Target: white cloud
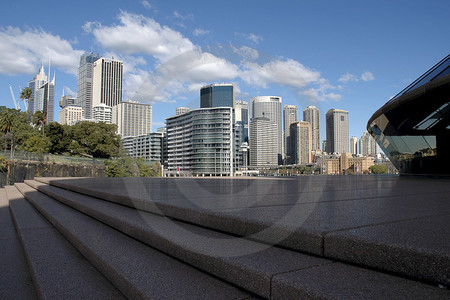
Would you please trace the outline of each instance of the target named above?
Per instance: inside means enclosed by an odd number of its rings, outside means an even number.
[[[290,59],[284,61],[280,60],[274,60],[261,66],[260,64],[249,62],[244,62],[244,69],[241,76],[244,81],[251,85],[266,88],[269,83],[274,83],[298,88],[302,88],[311,83],[317,82],[320,78],[320,73],[312,70],[306,67],[297,61]]]
[[[51,34],[42,30],[32,30],[23,31],[17,27],[5,27],[0,29],[0,63],[0,73],[12,75],[21,74],[33,74],[37,72],[39,65],[43,62],[51,61],[51,65],[64,71],[71,74],[77,74],[77,70],[79,58],[83,51],[73,49],[70,42],[56,35]]]
[[[237,32],[236,35],[244,38],[256,44],[259,44],[263,39],[263,37],[259,35],[257,35],[253,33],[241,33]]]
[[[193,33],[194,36],[201,36],[209,34],[210,32],[209,30],[201,29],[202,28],[198,28],[194,30]]]
[[[241,56],[244,60],[257,60],[259,57],[259,53],[257,50],[247,46],[243,46],[239,48],[239,49],[231,45],[230,45],[234,53],[236,53]]]
[[[145,8],[150,9],[152,8],[152,4],[148,1],[147,0],[143,0],[141,3]]]
[[[349,82],[356,82],[360,80],[354,75],[349,73],[347,73],[343,75],[337,80],[340,82],[346,83]]]
[[[361,76],[361,80],[365,81],[365,82],[374,80],[375,79],[374,75],[370,72],[369,71],[365,71]]]
[[[66,86],[64,86],[63,89],[64,94],[66,95],[70,95],[75,98],[77,97],[77,92],[74,91],[70,88]]]
[[[347,73],[341,76],[338,81],[341,82],[345,83],[350,82],[357,82],[361,80],[365,82],[374,80],[375,79],[374,75],[370,72],[369,71],[365,71],[360,77],[358,77],[350,73]]]
[[[101,25],[92,30],[96,39],[103,47],[129,55],[134,54],[147,54],[155,57],[160,60],[165,61],[171,58],[194,49],[195,47],[191,41],[178,32],[166,26],[162,26],[151,18],[147,18],[143,16],[125,12],[121,12],[119,16],[120,25],[106,26]]]
[[[182,15],[176,11],[174,11],[173,15],[175,16],[173,17],[183,20],[193,20],[194,18],[193,14]]]

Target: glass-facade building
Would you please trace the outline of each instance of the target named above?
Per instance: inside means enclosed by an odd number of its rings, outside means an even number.
[[[235,98],[234,89],[234,84],[213,84],[211,85],[205,86],[200,89],[200,108],[226,107],[234,107]]]
[[[389,101],[374,114],[368,122],[367,128],[369,132],[375,139],[381,148],[401,174],[450,175],[450,54]]]

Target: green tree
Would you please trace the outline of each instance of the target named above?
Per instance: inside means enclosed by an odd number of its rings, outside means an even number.
[[[36,126],[37,126],[40,131],[42,131],[42,135],[44,135],[44,132],[45,118],[46,120],[45,115],[42,111],[37,111],[33,114],[32,119],[32,123]]]
[[[141,177],[160,177],[161,175],[161,166],[160,164],[156,162],[149,164],[146,162],[141,158],[137,158],[136,161],[139,171],[140,178]]]
[[[105,160],[105,164],[107,168],[107,177],[139,177],[139,169],[136,164],[135,160],[129,156],[124,156],[116,159]]]
[[[385,174],[389,171],[388,170],[387,166],[383,165],[373,165],[369,167],[369,170],[374,174]]]
[[[10,157],[11,159],[13,155],[14,143],[14,136],[12,132],[15,122],[15,115],[14,110],[10,109],[6,109],[1,111],[0,116],[0,130],[3,134],[5,141],[9,140],[10,148]],[[7,145],[7,143],[4,144]]]
[[[48,137],[37,134],[30,136],[24,143],[22,147],[25,151],[32,152],[40,154],[48,153],[51,144],[49,139]]]
[[[33,99],[32,96],[32,92],[30,88],[29,87],[25,87],[21,92],[20,97],[22,101],[27,102],[27,108],[29,104]]]
[[[62,154],[69,153],[69,147],[71,143],[72,139],[71,137],[70,126],[66,125],[62,125],[56,122],[52,122],[47,125],[46,135],[50,141],[50,145],[49,152],[53,154]]]

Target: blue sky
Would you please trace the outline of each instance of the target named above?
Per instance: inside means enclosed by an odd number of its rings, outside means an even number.
[[[37,72],[42,62],[47,70],[50,57],[52,74],[56,71],[56,91],[55,100],[59,101],[63,91],[67,94],[76,93],[76,75],[80,56],[85,50],[124,61],[124,100],[130,99],[153,104],[154,130],[164,124],[164,119],[173,115],[177,106],[199,107],[199,87],[211,83],[234,82],[238,88],[237,99],[248,100],[253,96],[272,95],[281,96],[284,104],[296,104],[302,110],[309,105],[316,105],[321,111],[321,140],[325,139],[325,112],[332,107],[349,111],[350,135],[360,137],[365,129],[367,121],[373,113],[393,96],[450,52],[450,2],[446,0],[410,1],[335,1],[331,0],[299,1],[159,1],[155,0],[123,1],[23,1],[17,0],[3,3],[0,15],[0,105],[13,106],[8,84],[12,84],[17,98],[20,90]],[[56,105],[55,116],[57,121],[60,108]]]

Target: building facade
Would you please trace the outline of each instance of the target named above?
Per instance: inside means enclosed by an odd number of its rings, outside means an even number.
[[[127,100],[129,101],[124,101],[113,107],[113,118],[112,122],[117,125],[118,129],[118,134],[122,137],[134,136],[138,136],[148,134],[152,132],[152,106],[148,104],[142,104],[138,102]]]
[[[332,175],[355,174],[360,174],[369,173],[369,167],[375,164],[373,158],[367,157],[354,157],[349,153],[343,153],[339,155],[334,155],[322,156],[318,161],[319,166],[320,164],[322,174]]]
[[[320,148],[320,114],[319,109],[315,106],[308,106],[303,112],[303,121],[309,122],[311,124],[312,130],[312,150],[316,151],[321,149]],[[322,150],[325,151],[324,147]]]
[[[71,95],[63,95],[60,99],[59,104],[61,108],[64,108],[68,106],[78,106],[77,103],[77,99],[75,98]]]
[[[337,109],[330,109],[326,115],[326,130],[327,140],[326,145],[327,149],[325,151],[329,153],[349,153],[349,126],[348,111]]]
[[[123,65],[121,61],[105,58],[101,58],[93,63],[93,84],[92,88],[93,94],[92,103],[92,107],[102,104],[112,107],[119,104],[122,100],[122,87]]]
[[[255,118],[252,118],[250,122],[250,138],[249,142],[250,158],[250,166],[255,167],[260,167],[277,166],[278,164],[279,147],[278,142],[278,126],[268,118],[262,117]]]
[[[77,94],[77,105],[81,106],[83,110],[83,118],[88,119],[93,119],[93,72],[94,62],[101,58],[101,56],[90,53],[85,53],[80,57],[80,61],[78,71]]]
[[[113,123],[112,122],[112,107],[108,106],[107,105],[102,103],[93,107],[93,118],[95,121],[96,122],[103,122],[109,124]]]
[[[366,131],[365,131],[361,137],[359,141],[359,144],[360,154],[364,156],[376,156],[378,152],[378,147],[376,142],[374,138]]]
[[[352,155],[356,155],[358,154],[358,150],[356,149],[358,149],[357,144],[358,142],[357,137],[353,136],[350,139],[350,152]]]
[[[312,164],[312,128],[310,122],[301,121],[290,124],[291,154],[291,160],[292,164]]]
[[[28,104],[27,107],[27,111],[33,114],[37,111],[41,110],[42,112],[43,107],[40,107],[38,101],[36,101],[37,97],[36,93],[44,84],[48,82],[48,79],[45,73],[43,65],[39,70],[38,74],[31,80],[28,83],[28,87],[30,88],[31,92],[31,99]]]
[[[200,90],[200,108],[228,107],[234,107],[235,103],[235,99],[234,84],[223,83],[225,84],[214,84],[203,86]]]
[[[51,82],[47,82],[37,90],[35,92],[35,107],[36,111],[42,111],[44,115],[44,123],[47,124],[54,121],[54,107],[55,85],[55,77]]]
[[[283,149],[282,126],[282,98],[277,96],[261,96],[252,98],[251,99],[250,105],[251,119],[258,118],[268,118],[272,123],[276,124],[276,133],[275,142],[277,143],[278,163],[276,164],[281,164],[282,158]],[[251,132],[251,125],[250,130]]]
[[[242,126],[242,130],[241,139],[238,141],[240,146],[244,142],[248,143],[249,139],[249,110],[248,101],[236,100],[235,103],[235,122],[236,124],[240,124]]]
[[[229,107],[217,107],[215,108],[205,108],[195,109],[187,113],[177,116],[171,117],[166,119],[167,136],[167,144],[168,176],[233,176],[236,166],[234,165],[236,148],[235,143],[235,138],[233,132],[233,108]]]
[[[298,107],[295,105],[284,105],[283,109],[284,135],[284,153],[285,157],[289,159],[290,155],[291,157],[290,125],[298,121]]]
[[[176,116],[186,113],[191,111],[192,110],[188,107],[177,107],[176,110]]]
[[[72,106],[68,105],[61,109],[59,116],[59,123],[62,125],[68,125],[72,126],[73,125],[77,122],[81,120],[82,120],[82,107],[78,106]]]
[[[155,132],[136,136],[130,136],[122,138],[122,143],[124,148],[128,153],[131,156],[135,158],[142,158],[146,161],[153,162],[157,162],[163,164],[164,137],[164,133]]]

